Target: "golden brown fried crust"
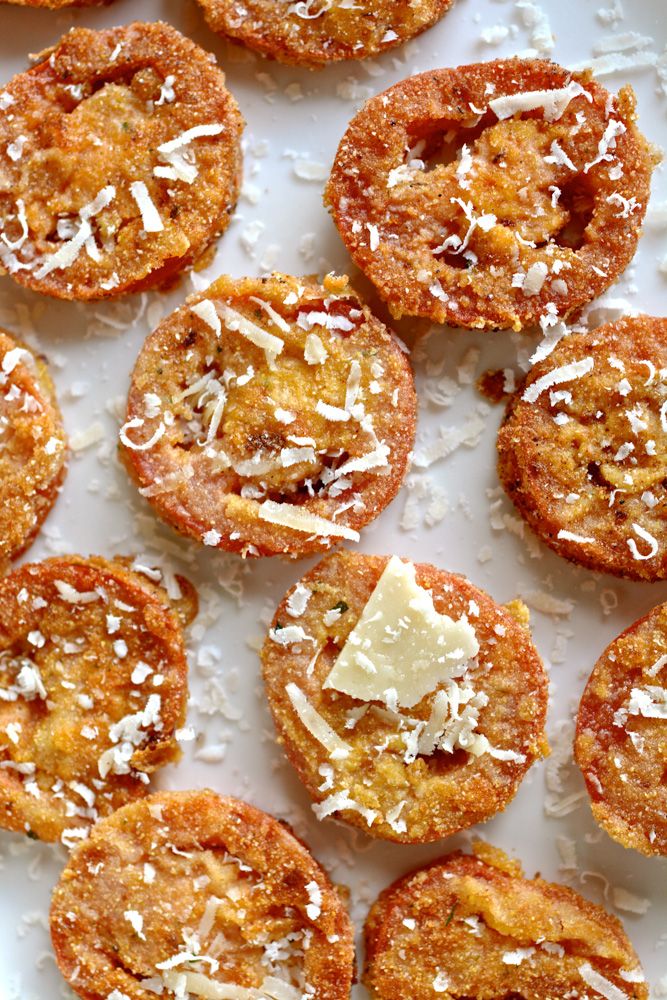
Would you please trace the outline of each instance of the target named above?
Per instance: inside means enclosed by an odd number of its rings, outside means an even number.
[[[0,426],[2,430],[2,446],[0,450],[0,568],[6,568],[8,562],[29,548],[58,495],[66,472],[67,446],[65,433],[53,386],[44,361],[0,328]]]
[[[394,497],[403,481],[416,427],[416,396],[410,363],[394,337],[350,288],[346,278],[329,276],[324,283],[277,274],[263,279],[221,277],[204,294],[190,297],[188,304],[167,318],[146,341],[131,378],[126,424],[121,432],[122,454],[128,470],[161,517],[184,534],[211,545],[252,556],[288,555],[301,556],[328,549],[340,539],[263,521],[267,501],[316,516],[354,533],[374,519]],[[222,319],[220,333],[192,310],[199,302],[230,309],[285,343],[275,360]],[[382,453],[372,467],[336,475],[347,462],[364,459],[386,446],[388,454]],[[348,400],[349,419],[330,419],[316,410],[318,402],[337,408],[340,418]],[[315,338],[327,354],[323,364],[313,360],[307,350]],[[349,380],[358,372],[360,388],[348,399]]]
[[[649,196],[653,155],[635,126],[634,96],[628,87],[616,99],[595,81],[545,61],[511,59],[427,72],[413,76],[368,101],[354,118],[340,144],[324,197],[348,251],[388,304],[394,316],[412,315],[467,328],[519,330],[536,322],[553,307],[565,318],[607,288],[632,260]],[[488,103],[495,98],[529,91],[561,89],[577,80],[588,94],[574,97],[558,121],[547,122],[543,108],[500,121]],[[598,164],[600,142],[608,151]]]
[[[237,197],[241,175],[240,135],[243,123],[235,101],[225,87],[225,77],[206,52],[165,23],[137,23],[101,31],[71,29],[39,65],[13,78],[0,94],[0,99],[12,112],[0,115],[0,148],[12,150],[13,155],[3,155],[3,174],[0,186],[0,225],[14,248],[1,244],[0,266],[18,282],[37,291],[65,299],[96,300],[157,286],[197,260],[227,225]],[[218,134],[196,136],[175,150],[158,148],[199,126],[218,126]],[[160,220],[142,218],[148,198]],[[181,177],[189,171],[189,183]]]
[[[70,556],[22,566],[0,581],[0,826],[51,841],[62,838],[68,843],[92,823],[127,802],[147,794],[147,775],[181,756],[174,732],[184,724],[187,699],[187,666],[181,625],[196,613],[196,597],[190,584],[180,579],[182,597],[173,609],[163,588],[119,561]]]
[[[277,12],[275,0],[245,0],[241,15],[236,0],[198,0],[211,29],[283,63],[319,68],[331,62],[352,59],[361,59],[379,54],[402,43],[429,28],[446,13],[454,0],[365,0],[342,6],[338,0],[303,0],[293,3]]]
[[[667,578],[667,446],[664,429],[667,394],[667,320],[644,316],[624,319],[589,332],[567,336],[547,358],[535,365],[510,401],[498,438],[499,473],[503,486],[528,524],[548,546],[567,559],[594,570],[632,579],[653,581]],[[587,372],[545,388],[534,402],[529,389],[551,372],[569,365],[592,366]]]
[[[522,876],[521,868],[497,849],[478,844],[480,857],[454,853],[401,879],[384,891],[371,909],[366,925],[366,964],[364,980],[373,1000],[431,1000],[437,994],[445,999],[515,997],[525,1000],[561,1000],[566,996],[608,997],[613,989],[631,1000],[646,1000],[649,994],[645,982],[627,981],[627,974],[641,975],[638,959],[618,919],[564,886]],[[594,984],[596,975],[606,981],[608,992],[598,992]]]
[[[664,690],[667,685],[667,604],[662,604],[631,626],[609,645],[596,664],[585,689],[578,711],[575,756],[585,778],[595,820],[616,840],[647,855],[667,855],[667,786],[664,781],[667,756],[667,722],[664,717]]]
[[[352,728],[346,727],[351,711],[362,709],[365,703],[323,686],[348,636],[359,619],[389,559],[341,551],[325,558],[300,581],[313,592],[302,615],[294,617],[288,611],[289,591],[271,622],[274,630],[291,624],[300,626],[314,641],[284,647],[268,637],[261,652],[266,691],[281,746],[314,800],[319,804],[331,795],[345,791],[356,804],[375,813],[374,819],[353,809],[335,809],[335,815],[379,838],[408,843],[432,842],[487,819],[508,805],[530,766],[548,751],[544,730],[547,704],[547,678],[529,633],[513,615],[463,578],[424,564],[416,564],[416,583],[432,591],[436,610],[457,619],[468,613],[480,645],[478,664],[465,675],[473,689],[488,694],[488,705],[480,710],[477,731],[487,737],[492,747],[522,755],[526,759],[501,761],[486,753],[476,757],[457,747],[452,754],[440,750],[406,763],[406,744],[401,736],[411,727],[398,728],[398,720],[387,712],[383,703],[373,703]],[[295,682],[317,711],[352,750],[345,760],[334,760],[304,726],[297,715],[285,688]],[[434,691],[404,715],[420,720],[428,720],[435,695]],[[327,626],[323,616],[335,608],[344,609],[338,620]]]
[[[72,6],[88,6],[108,4],[114,0],[0,0],[0,2],[38,8],[59,9]]]
[[[352,985],[354,956],[351,924],[337,891],[306,848],[282,823],[244,802],[205,791],[163,792],[125,807],[96,825],[89,839],[75,850],[54,892],[51,913],[51,935],[58,965],[65,979],[83,1000],[105,1000],[116,990],[131,1000],[147,1000],[156,994],[140,984],[143,979],[160,986],[170,973],[157,967],[180,953],[193,951],[193,934],[207,959],[176,962],[172,974],[204,974],[216,984],[227,983],[249,988],[259,987],[267,975],[304,990],[310,986],[318,1000],[347,1000]],[[143,918],[139,936],[127,917],[128,910]],[[173,997],[173,986],[168,986],[163,995]],[[270,959],[281,952],[291,958]]]

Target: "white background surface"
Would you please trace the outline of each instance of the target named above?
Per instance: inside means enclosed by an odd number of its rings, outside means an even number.
[[[310,564],[248,563],[182,541],[158,523],[130,485],[114,457],[118,401],[126,394],[128,374],[148,330],[192,289],[187,277],[171,294],[133,297],[114,305],[63,304],[21,292],[6,278],[0,280],[0,323],[38,346],[50,359],[70,435],[98,424],[99,442],[74,456],[62,496],[29,558],[60,552],[99,553],[140,552],[172,563],[202,587],[202,613],[192,636],[192,703],[188,720],[200,734],[179,765],[163,771],[161,785],[173,788],[207,786],[243,797],[291,822],[336,879],[350,885],[353,913],[359,927],[373,896],[399,874],[466,841],[462,836],[424,849],[382,844],[329,820],[318,825],[305,794],[274,743],[272,725],[264,705],[255,650],[266,617],[286,590]],[[119,0],[104,10],[49,12],[0,5],[0,83],[26,66],[26,56],[51,44],[72,24],[99,26],[163,17],[217,54],[247,121],[245,175],[249,188],[207,274],[257,274],[272,267],[295,273],[348,268],[347,256],[321,204],[322,181],[302,181],[295,175],[295,156],[329,166],[339,140],[359,101],[417,70],[525,52],[531,48],[530,12],[512,0],[458,0],[453,10],[427,35],[371,64],[345,64],[316,74],[276,66],[215,39],[189,0]],[[395,553],[463,572],[501,601],[540,591],[573,605],[572,613],[554,617],[533,610],[534,636],[553,678],[548,731],[552,738],[566,725],[597,655],[626,625],[667,597],[667,586],[622,583],[573,568],[531,539],[491,527],[490,508],[496,498],[495,433],[502,409],[487,406],[471,384],[457,385],[457,368],[471,347],[483,349],[474,371],[516,364],[528,341],[502,333],[481,335],[439,329],[428,339],[427,352],[438,364],[416,363],[422,406],[418,443],[434,440],[441,426],[460,426],[477,413],[485,419],[479,442],[412,474],[412,495],[429,494],[415,503],[416,529],[401,528],[408,490],[363,534],[361,546],[367,552]],[[645,916],[618,911],[637,947],[656,997],[667,966],[667,861],[644,858],[613,843],[592,823],[586,798],[560,820],[545,815],[545,766],[534,767],[511,806],[479,832],[523,860],[527,873],[563,880],[614,909],[613,887],[621,887],[651,902]],[[65,859],[65,851],[0,832],[0,1000],[51,1000],[67,994],[50,955],[46,919],[50,890]],[[542,0],[555,40],[552,57],[568,66],[589,59],[600,38],[633,30],[653,39],[646,50],[662,54],[667,42],[664,0],[625,0],[626,18],[606,26],[596,12],[613,0]],[[664,315],[667,278],[658,272],[657,259],[667,257],[667,232],[654,224],[648,227],[632,270],[606,298],[628,297],[635,308]],[[641,127],[659,145],[667,128],[667,98],[659,93],[655,67],[617,72],[603,81],[613,90],[630,80],[638,92]],[[454,379],[451,406],[436,405],[427,396],[445,374]],[[213,681],[197,664],[196,649],[211,645],[218,662]],[[500,44],[484,44],[480,32],[499,24],[511,29]],[[563,868],[563,839],[575,841],[578,868]],[[582,791],[579,774],[565,765],[564,793]],[[667,201],[667,180],[657,171],[652,206]],[[195,758],[201,747],[218,747],[222,761],[211,764]],[[504,498],[496,507],[496,518],[514,513]],[[615,316],[611,307],[595,317]],[[450,509],[441,518],[444,496]]]

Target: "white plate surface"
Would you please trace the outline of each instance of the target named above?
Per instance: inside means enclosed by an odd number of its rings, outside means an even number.
[[[192,634],[190,723],[199,735],[178,766],[165,769],[159,783],[168,789],[209,786],[247,799],[292,823],[337,880],[349,884],[358,928],[374,895],[402,872],[468,841],[464,836],[423,848],[382,844],[333,821],[316,822],[307,797],[276,746],[259,679],[256,650],[266,618],[284,592],[312,562],[297,564],[263,561],[249,563],[193,547],[159,525],[114,458],[119,408],[135,356],[148,331],[192,289],[188,278],[169,295],[152,294],[109,305],[63,304],[20,292],[8,278],[0,279],[0,323],[36,344],[49,356],[70,435],[93,428],[97,441],[74,456],[62,496],[29,558],[61,552],[95,553],[140,552],[186,571],[202,591],[202,614]],[[552,58],[568,66],[590,60],[597,46],[613,35],[612,49],[630,43],[630,62],[642,64],[603,78],[612,90],[630,81],[638,93],[641,127],[658,146],[666,137],[667,101],[655,63],[667,44],[664,0],[622,0],[592,0],[459,0],[439,25],[414,42],[369,64],[344,64],[315,74],[270,64],[212,36],[191,0],[119,0],[106,9],[54,13],[0,5],[0,83],[25,67],[27,54],[51,45],[72,23],[100,27],[139,19],[165,19],[217,54],[247,121],[245,171],[247,191],[207,273],[257,274],[272,268],[297,273],[350,268],[346,254],[321,203],[322,182],[298,179],[294,165],[303,158],[329,168],[340,136],[361,100],[414,72],[505,55],[530,53],[553,37]],[[533,610],[534,636],[553,679],[548,731],[555,747],[567,748],[567,727],[590,669],[605,645],[627,625],[667,597],[667,586],[622,583],[573,568],[520,532],[510,504],[498,492],[494,446],[501,408],[487,406],[465,374],[516,364],[527,343],[506,333],[481,335],[439,329],[415,362],[421,397],[419,443],[434,440],[442,426],[467,426],[481,416],[479,440],[424,470],[417,470],[389,509],[362,536],[361,549],[373,553],[394,553],[462,572],[502,602],[520,594],[537,604],[544,593],[573,607],[560,617]],[[667,995],[667,949],[667,860],[646,859],[614,843],[593,824],[579,774],[566,759],[561,770],[562,793],[546,787],[553,762],[534,767],[509,809],[479,830],[483,836],[522,859],[527,872],[566,882],[620,914],[638,950],[656,997]],[[46,918],[50,891],[65,860],[65,851],[0,832],[0,1000],[47,1000],[69,996],[50,955]],[[634,265],[593,316],[595,320],[618,316],[618,299],[627,299],[634,308],[664,315],[667,281],[657,262],[667,257],[667,237],[656,221],[646,227]],[[427,396],[445,374],[459,383],[449,406],[435,405]],[[220,660],[213,679],[197,667],[197,648],[211,646]],[[576,808],[560,819],[547,814],[544,805],[574,793]],[[667,201],[667,182],[661,170],[655,174],[652,207]],[[197,759],[198,748],[224,747],[224,758],[214,765]]]

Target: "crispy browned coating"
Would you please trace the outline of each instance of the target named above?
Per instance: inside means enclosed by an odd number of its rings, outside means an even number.
[[[371,910],[366,925],[366,964],[364,980],[373,1000],[431,1000],[435,995],[447,1000],[562,1000],[566,997],[626,997],[630,1000],[647,1000],[649,995],[637,956],[618,919],[563,885],[523,877],[520,865],[489,845],[477,844],[476,856],[454,853],[397,881],[381,894]]]
[[[644,316],[620,320],[590,332],[566,336],[548,357],[535,365],[511,399],[498,437],[499,473],[505,489],[526,521],[544,542],[565,558],[595,570],[633,579],[654,581],[667,577],[667,440],[664,429],[667,422],[667,320]],[[537,381],[569,365],[579,366],[558,376],[551,387]]]
[[[667,855],[667,786],[665,779],[667,750],[667,604],[662,604],[631,626],[610,644],[597,662],[587,684],[578,711],[575,756],[585,778],[595,819],[616,840],[647,855]]]
[[[263,519],[272,504],[282,504],[281,510],[307,512],[340,527],[349,539],[387,507],[401,485],[415,436],[416,400],[411,366],[392,333],[372,314],[343,277],[327,277],[324,287],[315,281],[276,274],[263,280],[222,278],[165,320],[147,340],[132,374],[126,422],[121,432],[123,457],[131,475],[162,518],[184,534],[211,545],[253,556],[284,554],[300,556],[330,548],[340,537],[281,525]],[[275,358],[235,329],[244,318],[284,344]],[[193,312],[203,302],[215,319]],[[357,461],[370,467],[345,470],[346,463]],[[317,412],[318,403],[337,408],[337,412]]]
[[[235,101],[225,87],[225,77],[207,53],[166,23],[136,23],[106,30],[72,29],[37,66],[13,78],[0,94],[0,150],[0,228],[9,244],[0,243],[0,266],[18,282],[37,291],[64,299],[95,300],[158,286],[198,259],[227,225],[237,197],[241,171],[240,135],[243,123]],[[196,134],[173,146],[173,141],[204,125],[210,134]]]
[[[429,694],[400,718],[388,711],[382,702],[365,703],[323,686],[350,632],[354,628],[389,559],[342,551],[324,558],[300,583],[313,592],[302,614],[294,618],[287,603],[295,588],[282,601],[273,618],[272,630],[297,624],[313,640],[282,646],[270,635],[261,652],[267,696],[282,747],[316,804],[345,792],[358,808],[314,809],[320,815],[336,815],[375,836],[404,843],[435,841],[493,816],[509,804],[531,764],[548,752],[544,731],[547,703],[547,678],[526,626],[465,579],[424,564],[416,564],[416,584],[432,591],[436,610],[455,619],[469,613],[481,649],[477,660],[465,674],[465,683],[488,696],[488,704],[480,709],[477,729],[497,750],[510,751],[524,759],[498,760],[486,752],[476,757],[457,745],[451,753],[439,749],[430,755],[407,753],[411,743],[403,738],[430,715],[436,691]],[[347,758],[335,760],[300,721],[285,687],[294,682],[316,710],[351,749]],[[325,624],[325,615],[336,608],[344,610],[330,625]],[[356,724],[346,726],[359,714]]]
[[[635,125],[634,94],[626,87],[616,99],[595,81],[545,61],[512,59],[428,72],[413,76],[368,101],[353,119],[340,144],[324,198],[352,258],[378,289],[395,316],[412,315],[467,328],[520,330],[552,311],[565,318],[610,285],[633,258],[649,195],[653,155]],[[550,122],[544,109],[520,113],[501,121],[488,103],[497,98],[524,92],[562,89],[576,80],[586,92],[573,98],[560,118]]]
[[[201,986],[204,977],[212,984],[206,993],[193,989],[193,995],[232,996],[214,989],[224,983],[252,989],[260,987],[267,978],[283,989],[269,995],[297,1000],[306,995],[322,1000],[348,1000],[354,962],[351,924],[339,895],[305,846],[279,821],[244,802],[205,791],[163,792],[125,807],[96,825],[89,840],[75,850],[54,892],[51,913],[51,933],[58,966],[66,980],[83,1000],[107,1000],[121,996],[134,1000],[152,1000],[157,992],[166,998],[186,995],[188,983]],[[249,996],[265,997],[264,992],[253,992]]]
[[[113,2],[113,0],[0,0],[0,2],[32,7],[55,9],[59,9],[70,6],[90,6],[107,4]]]
[[[211,29],[281,62],[315,68],[340,60],[361,59],[381,53],[402,43],[432,26],[452,6],[453,0],[357,0],[353,3],[343,3],[339,0],[296,0],[287,4],[267,0],[198,0]]]
[[[45,362],[0,327],[0,568],[6,568],[7,563],[29,547],[58,496],[66,471],[67,446],[65,433],[53,386]]]
[[[165,590],[123,562],[70,556],[22,566],[0,581],[0,826],[51,841],[61,838],[69,845],[86,832],[92,821],[131,800],[147,794],[148,774],[181,756],[174,732],[184,724],[187,699],[187,669],[182,628],[196,613],[196,596],[189,582],[178,579],[182,597],[171,606]]]

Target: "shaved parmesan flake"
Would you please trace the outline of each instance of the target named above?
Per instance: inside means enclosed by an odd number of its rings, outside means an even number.
[[[76,234],[69,240],[61,245],[54,253],[47,257],[36,271],[35,276],[39,281],[55,270],[68,268],[74,263],[86,242],[92,235],[92,229],[89,221],[83,220]]]
[[[203,299],[203,300],[190,306],[190,310],[207,324],[213,330],[217,337],[220,336],[222,329],[220,318],[216,310],[214,303],[209,299]]]
[[[224,131],[224,126],[220,124],[209,124],[196,126],[186,131],[180,135],[158,147],[158,152],[162,154],[168,154],[172,153],[176,150],[188,145],[196,138],[216,136]]]
[[[316,412],[327,420],[335,422],[344,422],[350,420],[350,414],[347,410],[324,403],[322,400],[318,400],[316,407]]]
[[[208,1000],[263,1000],[266,995],[254,988],[247,988],[215,981],[200,973],[188,972],[167,971],[162,973],[162,979],[166,987],[175,992],[179,989],[178,996],[184,996],[188,994]],[[186,994],[182,992],[182,986],[186,990]]]
[[[356,458],[350,459],[338,468],[336,472],[338,478],[347,475],[352,472],[360,472],[367,471],[388,465],[387,458],[389,454],[389,450],[388,446],[384,444],[380,444],[377,448],[370,452]]]
[[[581,360],[556,368],[539,378],[525,389],[522,397],[526,402],[535,403],[542,393],[553,386],[578,379],[591,371],[594,366],[594,360],[590,356]]]
[[[594,544],[595,540],[593,537],[580,535],[569,531],[565,529],[560,529],[557,536],[558,539],[570,541],[582,544]]]
[[[144,426],[144,420],[138,417],[134,417],[125,423],[120,429],[119,436],[122,444],[131,450],[138,451],[146,451],[151,449],[161,438],[164,434],[166,429],[164,424],[161,421],[153,434],[147,441],[142,444],[137,444],[129,439],[127,435],[128,430]]]
[[[287,601],[287,613],[292,617],[298,618],[304,613],[309,601],[312,596],[312,591],[300,582],[296,584]]]
[[[634,539],[632,538],[627,539],[627,544],[635,560],[642,561],[652,559],[658,552],[660,547],[658,540],[640,525],[636,523],[632,523],[632,528],[636,535],[650,546],[650,550],[646,553],[641,553]]]
[[[297,715],[304,726],[308,731],[331,755],[335,755],[336,759],[341,759],[348,756],[351,748],[347,743],[343,741],[317,710],[311,704],[301,689],[295,683],[289,683],[286,687],[286,692]]]
[[[450,679],[459,667],[478,654],[479,646],[473,628],[464,617],[456,621],[435,611],[432,594],[417,585],[414,564],[403,562],[394,556],[388,562],[355,627],[349,635],[345,644],[323,686],[334,689],[363,701],[381,701],[388,688],[396,691],[398,705],[411,708],[446,679]]]
[[[143,917],[137,910],[126,910],[124,914],[125,919],[129,922],[135,932],[140,939],[145,941],[146,938],[143,932]]]
[[[594,971],[593,967],[587,962],[579,967],[579,973],[581,977],[587,985],[596,991],[607,1000],[627,1000],[627,994],[595,970]]]
[[[341,537],[353,541],[359,541],[359,535],[357,531],[312,514],[304,508],[286,503],[265,500],[259,507],[259,516],[261,520],[286,527],[295,530],[322,537]]]
[[[449,987],[449,979],[446,973],[438,971],[433,981],[432,986],[435,993],[446,993]]]
[[[545,262],[539,261],[531,265],[527,272],[522,286],[522,290],[525,295],[530,296],[538,295],[542,291],[548,272],[548,268]]]
[[[351,798],[347,789],[333,793],[321,802],[313,804],[313,810],[317,818],[321,820],[337,812],[344,810],[359,812],[364,818],[370,828],[376,820],[378,815],[376,811],[363,806]]]
[[[101,599],[100,594],[96,591],[80,592],[65,581],[61,580],[54,580],[55,586],[60,596],[65,602],[75,604],[85,604],[94,602]]]
[[[667,720],[667,689],[653,685],[649,685],[642,688],[633,688],[627,710],[629,714],[646,718],[663,720]]]
[[[574,97],[585,95],[590,102],[592,99],[580,84],[572,80],[565,88],[518,93],[499,97],[490,101],[489,106],[500,121],[512,117],[516,114],[536,110],[543,109],[545,121],[552,122],[560,119]]]
[[[311,333],[306,338],[304,352],[304,358],[309,365],[322,364],[328,359],[328,353],[320,337],[317,334]]]
[[[23,361],[29,362],[31,357],[28,351],[18,347],[8,350],[5,354],[2,361],[2,372],[5,374],[11,374],[19,364]]]
[[[160,232],[164,229],[164,225],[158,211],[151,198],[145,183],[141,181],[135,181],[130,186],[130,192],[136,203],[141,214],[143,228],[146,233]]]
[[[238,332],[252,343],[272,355],[279,355],[284,347],[284,340],[270,333],[223,302],[216,302],[215,307],[219,316],[227,329],[233,332]]]

